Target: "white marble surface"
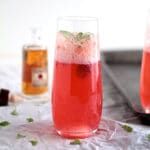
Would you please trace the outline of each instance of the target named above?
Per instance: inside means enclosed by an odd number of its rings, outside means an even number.
[[[11,113],[14,109],[13,105],[5,107],[0,107],[0,121],[9,121],[10,125],[6,127],[0,127],[0,150],[29,150],[33,149],[40,150],[65,150],[69,149],[74,150],[142,150],[140,149],[146,150],[150,149],[150,144],[146,136],[149,130],[141,128],[140,127],[131,125],[135,130],[131,133],[127,133],[121,126],[118,122],[103,118],[100,125],[98,130],[94,136],[90,138],[84,139],[81,140],[82,144],[80,145],[71,145],[70,142],[71,140],[62,138],[56,134],[53,126],[51,114],[50,102],[40,103],[24,102],[16,105],[16,109],[19,114],[20,115],[16,116],[11,115]],[[32,146],[29,140],[35,140],[38,142],[36,146]],[[28,123],[26,119],[30,117],[34,119],[34,123]],[[19,139],[16,137],[18,133],[27,136]]]

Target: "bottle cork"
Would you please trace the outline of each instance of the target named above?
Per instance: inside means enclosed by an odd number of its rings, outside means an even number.
[[[18,102],[23,100],[24,99],[20,96],[15,94],[13,94],[7,89],[0,89],[0,106],[6,106],[10,103],[9,102],[13,103]]]

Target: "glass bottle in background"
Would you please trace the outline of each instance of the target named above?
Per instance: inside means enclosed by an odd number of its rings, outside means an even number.
[[[140,86],[140,94],[141,104],[145,112],[146,113],[150,114],[150,12],[149,14],[147,23],[146,34],[144,46],[143,53],[142,62],[141,69]]]
[[[98,21],[96,18],[88,17],[59,17],[58,20],[56,43],[55,55],[54,70],[52,92],[52,108],[54,125],[56,130],[58,134],[64,137],[71,138],[83,138],[91,136],[97,129],[99,125],[101,117],[102,109],[102,83],[101,64],[99,47],[98,34]]]
[[[48,61],[47,59],[48,55],[48,51],[46,46],[42,44],[41,35],[41,29],[37,28],[32,28],[31,31],[31,36],[32,40],[31,43],[23,45],[23,53],[22,72],[22,90],[23,94],[27,96],[31,96],[40,95],[46,93],[48,90]]]

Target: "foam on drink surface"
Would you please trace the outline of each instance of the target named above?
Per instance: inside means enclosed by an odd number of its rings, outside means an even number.
[[[72,33],[67,31],[59,31],[57,34],[56,43],[56,47],[55,60],[65,63],[73,63],[84,64],[96,62],[100,59],[97,42],[96,40],[97,40],[94,34],[90,33],[84,33],[80,32],[76,33]]]

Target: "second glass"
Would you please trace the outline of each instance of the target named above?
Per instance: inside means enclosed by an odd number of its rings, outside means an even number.
[[[54,70],[53,78],[52,95],[52,108],[54,125],[57,132],[60,135],[67,138],[83,138],[91,136],[97,129],[99,125],[100,120],[102,111],[102,84],[101,65],[99,48],[98,35],[98,21],[96,18],[88,17],[59,17],[58,20],[55,55]]]
[[[142,60],[141,69],[140,86],[140,94],[141,104],[145,113],[150,114],[150,12],[149,12],[147,24],[146,33],[145,41],[144,46]]]

